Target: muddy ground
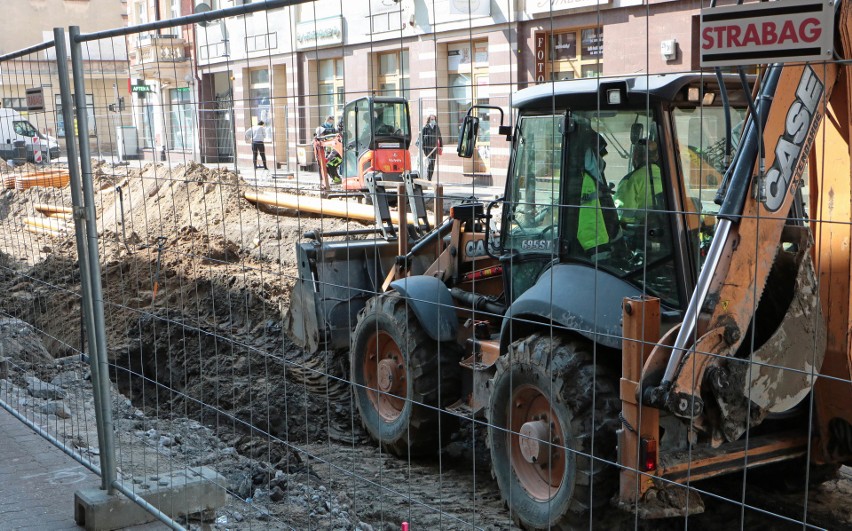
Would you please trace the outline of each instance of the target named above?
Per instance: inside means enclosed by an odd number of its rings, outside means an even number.
[[[361,223],[258,208],[241,197],[254,188],[230,171],[189,164],[173,168],[152,164],[128,168],[96,163],[94,175],[107,338],[119,462],[124,479],[142,489],[159,473],[187,466],[209,466],[221,474],[232,501],[209,522],[190,525],[204,528],[397,529],[406,520],[416,529],[510,529],[513,524],[492,478],[482,425],[465,424],[447,448],[436,448],[433,457],[408,462],[382,453],[363,432],[345,382],[345,361],[326,356],[308,357],[288,341],[280,327],[295,274],[294,245],[307,229],[337,230],[363,228]],[[30,232],[21,220],[41,216],[34,205],[71,206],[69,189],[36,189],[0,192],[0,304],[6,324],[0,323],[0,339],[10,360],[0,397],[54,427],[60,438],[96,460],[97,450],[88,365],[74,356],[87,351],[81,332],[80,276],[71,224],[58,235]],[[802,528],[759,509],[801,520],[802,491],[782,496],[751,485],[745,501],[758,509],[741,512],[738,504],[708,498],[708,514],[688,519],[689,528],[717,529],[720,525],[767,529]],[[809,492],[809,521],[822,526],[845,527],[852,519],[844,499],[852,490],[852,482],[843,468],[841,477]],[[66,398],[38,398],[30,395],[27,374],[58,385]],[[741,500],[741,482],[734,479],[701,487],[728,499]],[[684,528],[684,519],[649,525],[628,518],[614,520],[610,527]],[[26,337],[18,356],[9,356]]]

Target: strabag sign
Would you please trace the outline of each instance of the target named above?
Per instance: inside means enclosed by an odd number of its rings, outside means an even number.
[[[833,38],[834,2],[827,0],[780,0],[772,2],[754,3],[704,9],[701,13],[700,37],[700,67],[713,67],[788,62],[817,62],[831,59]]]

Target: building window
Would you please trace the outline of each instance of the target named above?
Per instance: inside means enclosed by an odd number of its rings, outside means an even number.
[[[343,59],[327,59],[318,62],[318,92],[319,96],[320,120],[324,120],[326,116],[333,115],[340,118],[344,104]]]
[[[170,0],[170,19],[175,19],[181,16],[180,10],[180,6],[181,0]],[[170,29],[169,32],[179,38],[183,37],[182,36],[182,28],[178,26]]]
[[[298,6],[299,12],[298,19],[300,22],[316,20],[337,16],[341,16],[341,0],[316,0],[316,1]]]
[[[135,20],[131,22],[134,24],[144,24],[147,20],[147,6],[146,2],[139,2],[135,4]]]
[[[191,104],[191,92],[189,87],[182,87],[170,90],[170,134],[169,141],[170,149],[175,150],[191,150],[194,146],[194,125],[193,110]]]
[[[10,108],[19,111],[27,111],[28,109],[27,105],[26,98],[8,97],[10,98],[2,98],[2,108]]]
[[[203,60],[229,57],[229,42],[217,42],[208,44],[199,46],[200,54],[200,58]]]
[[[249,72],[249,94],[251,110],[251,121],[252,125],[256,125],[260,121],[264,121],[266,124],[271,125],[271,99],[269,69],[256,69]]]
[[[408,50],[402,50],[386,53],[381,53],[377,55],[378,65],[378,77],[377,82],[379,96],[399,96],[409,98]]]
[[[556,81],[599,76],[602,72],[603,46],[603,28],[585,28],[565,32],[555,33],[551,36],[550,43],[549,59],[550,79]]]
[[[275,32],[265,34],[246,36],[246,52],[253,52],[273,49],[277,48],[277,33]]]
[[[449,118],[448,123],[456,126],[443,131],[443,135],[456,135],[467,112],[473,104],[487,105],[489,96],[488,75],[488,56],[487,41],[473,42],[473,51],[471,55],[471,43],[449,44],[447,59],[448,83],[450,92],[448,104]],[[485,121],[480,123],[479,143],[488,143],[488,130],[487,126],[488,112],[486,111],[479,115],[480,119]]]

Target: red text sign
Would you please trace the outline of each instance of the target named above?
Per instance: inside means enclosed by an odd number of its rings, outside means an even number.
[[[833,6],[826,1],[804,0],[784,0],[784,1],[753,3],[706,9],[702,12],[699,42],[701,50],[701,66],[727,66],[796,61],[824,61],[831,58],[833,35]]]

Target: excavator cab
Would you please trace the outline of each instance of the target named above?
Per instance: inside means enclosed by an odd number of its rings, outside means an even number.
[[[408,102],[404,98],[368,96],[350,102],[344,107],[343,122],[343,186],[345,190],[368,192],[367,180],[371,179],[375,182],[402,182],[404,172],[411,171],[412,166],[409,150],[411,142],[411,129]]]

